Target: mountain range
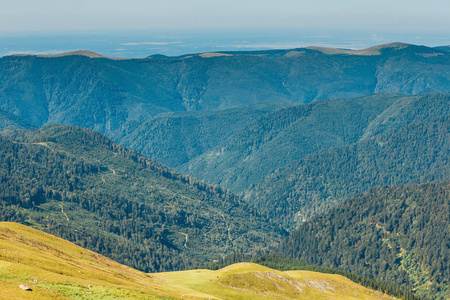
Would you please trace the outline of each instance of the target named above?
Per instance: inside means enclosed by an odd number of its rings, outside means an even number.
[[[450,55],[447,51],[422,46],[394,43],[371,48],[363,51],[341,51],[318,48],[188,55],[180,57],[169,57],[155,56],[143,59],[114,60],[91,54],[87,56],[81,52],[75,52],[70,55],[44,57],[40,56],[5,56],[0,59],[0,96],[3,100],[0,108],[30,121],[37,127],[47,123],[69,123],[95,129],[107,134],[115,132],[128,122],[141,122],[160,113],[187,111],[206,111],[264,102],[285,101],[307,103],[315,100],[354,97],[376,93],[389,92],[405,94],[417,94],[443,92],[449,92],[449,74],[447,68]]]
[[[387,130],[376,124],[384,122],[383,118],[397,118],[414,98],[400,100],[399,94],[445,93],[450,91],[449,73],[450,53],[443,49],[399,43],[393,43],[356,51],[313,47],[289,50],[195,54],[178,57],[153,56],[145,59],[114,60],[87,52],[74,52],[66,55],[46,56],[8,56],[0,59],[0,112],[6,117],[2,128],[10,128],[15,125],[21,128],[37,127],[51,123],[81,126],[100,131],[115,141],[182,172],[221,186],[251,198],[253,187],[263,182],[277,169],[284,167],[320,150],[347,145],[370,136],[365,130]],[[368,98],[341,100],[336,98],[353,97],[379,93],[372,99]],[[399,120],[389,126],[403,126]],[[353,118],[359,113],[363,114],[358,121]],[[310,106],[295,105],[312,102]],[[323,125],[319,132],[317,122]]]
[[[142,59],[114,59],[84,51],[52,56],[14,55],[0,58],[0,220],[18,222],[54,234],[127,265],[145,272],[180,270],[223,259],[233,253],[244,253],[254,258],[269,252],[394,283],[425,298],[448,299],[448,260],[449,246],[448,192],[450,145],[450,52],[447,47],[429,47],[398,43],[392,43],[358,51],[315,47],[286,50],[206,53],[169,57],[157,55]]]

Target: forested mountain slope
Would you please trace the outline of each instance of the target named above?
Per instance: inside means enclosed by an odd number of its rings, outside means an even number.
[[[394,94],[378,94],[365,97],[319,101],[306,105],[299,105],[270,112],[252,122],[248,122],[243,129],[229,138],[224,142],[178,168],[183,172],[193,175],[197,178],[212,182],[231,189],[236,192],[249,191],[249,187],[257,184],[274,169],[293,163],[310,154],[327,148],[344,146],[359,141],[365,134],[372,122],[376,122],[385,111],[396,105],[417,101],[419,96],[402,96]]]
[[[19,129],[32,128],[33,126],[31,123],[11,113],[1,110],[0,111],[0,130],[7,129]]]
[[[115,60],[104,58],[92,58],[80,55],[73,55],[57,57],[11,56],[0,58],[0,108],[24,118],[37,126],[49,123],[62,123],[81,126],[99,130],[105,133],[113,132],[131,120],[140,122],[162,112],[175,111],[210,110],[264,102],[287,101],[306,103],[320,99],[344,98],[383,92],[390,92],[406,94],[419,94],[435,92],[450,92],[450,53],[429,47],[393,43],[358,52],[330,54],[320,49],[304,49],[244,52],[231,52],[226,55],[209,56],[200,54],[177,57],[165,57],[157,56],[144,59]]]
[[[337,203],[343,198],[354,195],[359,192],[363,192],[375,186],[411,183],[423,183],[435,180],[442,180],[450,178],[450,115],[424,122],[415,122],[397,131],[390,131],[344,147],[326,149],[310,155],[289,166],[275,170],[260,184],[247,195],[249,201],[273,217],[283,217],[285,224],[295,225],[305,217],[309,217],[315,213],[325,211]]]
[[[448,299],[450,295],[449,282],[450,272],[450,185],[447,181],[440,183],[429,183],[420,185],[388,186],[374,188],[369,192],[351,198],[338,207],[303,224],[289,236],[286,242],[281,245],[280,252],[284,255],[311,263],[338,268],[372,277],[378,278],[414,289],[419,296],[426,296],[432,299]]]
[[[328,209],[341,199],[378,185],[415,182],[420,183],[430,180],[448,178],[448,151],[450,147],[448,121],[450,113],[450,96],[446,94],[432,94],[420,96],[403,96],[392,94],[378,94],[367,97],[319,101],[309,104],[286,108],[271,112],[248,124],[241,132],[180,168],[184,172],[244,194],[247,200],[257,206],[271,217],[283,217],[285,223],[295,227],[296,222],[319,211]]]
[[[323,211],[334,205],[341,199],[369,189],[373,186],[386,184],[419,183],[434,179],[448,179],[448,118],[450,110],[450,96],[446,94],[432,94],[417,96],[404,96],[393,94],[378,94],[359,98],[324,100],[305,105],[292,106],[287,103],[264,104],[204,112],[185,112],[156,117],[123,133],[124,143],[177,165],[182,172],[243,194],[248,202],[254,204],[269,217],[281,220],[285,226],[292,228],[304,218],[308,218],[318,211]]]
[[[147,271],[155,271],[181,269],[193,264],[219,258],[233,251],[252,252],[272,248],[284,234],[283,230],[269,222],[238,197],[215,186],[211,186],[171,170],[139,154],[114,143],[103,135],[89,130],[59,125],[50,125],[34,131],[4,132],[0,140],[0,216],[1,220],[20,222],[52,233],[126,264]]]
[[[142,123],[132,122],[120,134],[120,142],[128,147],[154,158],[163,163],[181,169],[182,164],[190,164],[191,161],[205,153],[225,146],[247,125],[273,111],[295,105],[291,102],[271,102],[259,104],[239,106],[239,107],[210,111],[180,112],[160,115]]]
[[[50,123],[61,123],[95,129],[122,143],[129,142],[129,146],[145,148],[145,141],[138,145],[131,145],[130,141],[122,140],[126,135],[142,125],[147,132],[153,127],[153,122],[146,123],[155,116],[173,112],[196,111],[208,111],[264,102],[287,102],[308,103],[315,100],[353,97],[384,92],[407,94],[417,94],[441,92],[450,92],[450,53],[428,47],[394,43],[359,51],[332,51],[324,49],[302,49],[247,52],[231,52],[224,55],[209,55],[199,54],[176,57],[155,56],[143,59],[114,60],[100,57],[92,58],[81,55],[73,55],[50,57],[24,56],[7,56],[0,59],[0,109],[13,114],[37,127]],[[158,153],[148,152],[151,157],[175,167],[182,161]],[[229,133],[224,127],[225,136]]]
[[[343,197],[350,196],[379,184],[423,182],[431,178],[445,179],[448,163],[445,150],[448,144],[445,120],[450,108],[449,94],[426,94],[450,91],[450,52],[432,48],[396,43],[357,51],[318,48],[251,52],[235,52],[211,55],[199,54],[176,57],[155,56],[144,59],[115,60],[74,55],[57,57],[9,56],[0,59],[0,108],[4,118],[0,126],[24,128],[57,122],[96,129],[123,144],[182,172],[240,194],[270,217],[277,218],[292,229],[301,220],[332,206]],[[336,99],[332,98],[374,94],[379,94],[354,98]],[[428,163],[426,159],[436,159],[439,163]],[[421,169],[407,166],[416,163]],[[416,147],[412,154],[407,147]],[[422,125],[428,132],[420,132]],[[425,138],[426,144],[419,140]]]

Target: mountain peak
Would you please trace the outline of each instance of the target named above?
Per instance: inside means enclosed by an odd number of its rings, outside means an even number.
[[[126,59],[124,58],[110,57],[102,55],[98,53],[92,51],[86,50],[78,50],[76,51],[68,52],[52,55],[45,54],[41,55],[37,55],[37,57],[57,57],[74,56],[76,55],[81,56],[85,56],[91,58],[106,58],[110,59],[119,60]]]
[[[336,48],[321,47],[315,46],[306,47],[306,49],[316,50],[321,52],[325,54],[340,54],[355,55],[368,56],[379,55],[381,54],[380,50],[387,49],[389,48],[395,50],[400,50],[412,46],[409,44],[398,42],[392,42],[394,43],[389,43],[371,47],[369,48],[359,50],[355,50]]]
[[[374,51],[378,50],[387,49],[389,48],[395,50],[399,50],[407,48],[413,45],[405,43],[399,42],[391,42],[393,43],[389,43],[376,46],[365,49],[363,50],[370,50]],[[361,51],[363,51],[362,49]]]
[[[18,57],[27,56],[33,56],[40,57],[53,58],[69,56],[85,56],[91,58],[105,58],[115,60],[126,60],[131,58],[110,57],[92,51],[86,50],[75,50],[77,51],[65,52],[58,54],[24,54],[20,53],[10,55],[12,56],[20,56]]]

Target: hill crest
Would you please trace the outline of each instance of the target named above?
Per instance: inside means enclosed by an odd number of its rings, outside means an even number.
[[[14,54],[11,56],[32,56],[48,58],[56,58],[70,56],[84,56],[90,58],[104,58],[114,60],[125,60],[130,58],[111,57],[100,54],[92,51],[86,50],[75,50],[77,51],[65,52],[57,54],[38,54],[34,55],[30,54],[23,54],[17,53],[19,54]]]
[[[318,46],[310,46],[298,48],[286,49],[257,50],[255,51],[237,51],[215,52],[203,52],[186,54],[179,56],[168,56],[160,54],[154,54],[145,58],[134,58],[112,57],[103,55],[90,50],[78,50],[53,54],[38,54],[37,55],[16,53],[11,56],[31,56],[53,58],[68,56],[85,56],[91,58],[105,58],[115,60],[143,59],[154,58],[191,58],[195,56],[204,58],[223,57],[228,57],[237,54],[249,54],[249,55],[257,53],[262,54],[262,53],[281,52],[291,53],[300,50],[306,49],[319,51],[325,54],[333,55],[334,54],[341,54],[365,56],[376,56],[381,55],[380,50],[388,49],[399,50],[413,46],[417,46],[417,45],[400,42],[393,42],[360,49],[349,49],[332,47]],[[433,48],[426,46],[420,46],[423,47],[433,49],[440,51],[445,51],[449,46],[433,47]]]
[[[325,54],[332,54],[330,55],[337,54],[357,55],[364,56],[376,56],[381,55],[381,50],[387,49],[398,50],[404,49],[415,45],[399,42],[392,42],[394,43],[389,43],[375,46],[363,49],[356,50],[336,48],[323,47],[313,46],[306,47],[306,49],[316,50],[321,52]]]
[[[394,298],[363,287],[342,276],[305,271],[282,272],[255,264],[245,263],[236,264],[217,271],[205,270],[195,270],[165,273],[146,274],[122,265],[98,254],[84,249],[64,240],[20,224],[0,221],[0,277],[0,299],[14,294],[15,299],[126,299],[203,299],[207,298],[222,299],[273,299],[288,298],[315,299],[323,297],[337,299],[344,297],[348,299],[380,299],[393,300]],[[22,283],[30,287],[32,291],[23,291],[19,287]]]

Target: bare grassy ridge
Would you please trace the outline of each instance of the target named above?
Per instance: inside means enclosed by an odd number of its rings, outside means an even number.
[[[147,274],[117,263],[100,255],[77,246],[67,241],[20,224],[4,222],[0,224],[0,299],[73,299],[243,299],[395,299],[360,286],[341,276],[305,271],[280,272],[256,264],[246,263],[235,264],[217,271],[203,270]],[[33,291],[24,291],[18,287],[22,284],[28,285]]]

